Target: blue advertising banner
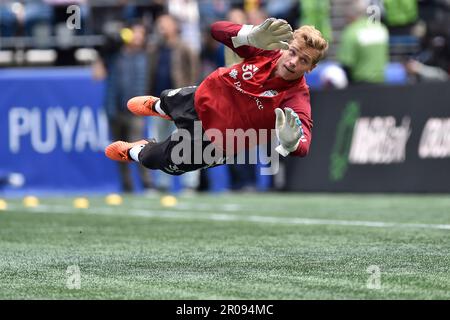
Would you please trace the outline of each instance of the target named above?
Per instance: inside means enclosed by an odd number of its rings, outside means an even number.
[[[107,119],[102,109],[103,83],[92,80],[89,69],[84,68],[62,69],[4,69],[0,71],[0,109],[2,116],[0,120],[0,174],[4,176],[15,172],[24,177],[23,187],[15,189],[4,185],[0,187],[0,192],[12,193],[79,192],[95,192],[118,191],[119,185],[116,165],[104,157],[103,149],[109,143]]]

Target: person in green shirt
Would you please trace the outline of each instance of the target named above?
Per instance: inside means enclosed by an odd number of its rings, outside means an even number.
[[[384,70],[389,61],[389,34],[387,28],[375,18],[366,16],[366,2],[362,0],[355,0],[351,7],[349,7],[348,16],[350,24],[344,28],[341,37],[341,41],[337,51],[337,59],[342,65],[351,83],[384,83]]]
[[[399,27],[412,24],[417,21],[418,17],[418,5],[417,0],[384,0],[383,2],[385,9],[385,16],[386,22],[389,27]]]
[[[300,11],[301,15],[299,25],[312,25],[316,27],[321,32],[323,36],[328,42],[332,42],[332,30],[330,18],[330,0],[300,0]]]

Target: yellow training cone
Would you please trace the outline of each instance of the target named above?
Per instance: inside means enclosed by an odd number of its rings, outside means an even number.
[[[87,209],[89,207],[89,203],[88,199],[84,198],[76,198],[73,202],[73,206],[78,209]]]
[[[37,207],[39,204],[39,199],[37,197],[33,196],[27,196],[23,199],[23,203],[25,207],[30,207],[28,208]]]
[[[163,196],[160,201],[161,205],[164,207],[173,207],[177,205],[177,201],[178,202],[176,197],[169,195],[165,196]]]
[[[132,42],[134,35],[133,31],[129,28],[124,28],[120,31],[120,35],[122,39],[125,43],[129,43]]]
[[[6,210],[7,208],[7,202],[5,200],[1,199],[0,200],[0,210]]]
[[[108,205],[117,206],[122,204],[123,203],[123,199],[120,195],[116,194],[109,194],[105,199],[105,201]]]

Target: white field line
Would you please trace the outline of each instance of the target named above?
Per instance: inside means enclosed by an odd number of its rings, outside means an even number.
[[[193,211],[172,211],[149,209],[135,209],[123,208],[123,212],[118,210],[120,207],[115,208],[111,207],[90,207],[88,212],[83,209],[76,209],[72,207],[59,205],[39,205],[38,207],[25,209],[21,206],[10,206],[7,211],[22,211],[27,210],[38,213],[79,213],[108,215],[133,216],[156,218],[182,219],[189,220],[231,221],[236,222],[248,222],[278,224],[301,225],[318,225],[341,226],[371,227],[378,228],[418,228],[429,229],[450,230],[450,224],[433,224],[411,223],[397,223],[373,221],[342,220],[326,219],[300,218],[265,216],[251,215],[247,216],[224,213],[218,214],[213,214],[201,213]]]

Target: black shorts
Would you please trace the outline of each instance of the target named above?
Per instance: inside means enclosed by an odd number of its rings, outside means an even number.
[[[224,159],[220,157],[215,157],[214,147],[208,139],[204,139],[204,132],[194,105],[194,98],[197,87],[192,86],[177,89],[165,90],[160,94],[160,106],[163,111],[172,118],[178,130],[164,141],[155,143],[151,142],[145,146],[139,155],[139,160],[142,165],[150,169],[156,170],[160,170],[172,175],[180,175],[186,172],[207,168],[223,164]],[[205,160],[203,153],[207,147],[208,153],[213,155],[213,161],[210,156]],[[189,144],[190,148],[180,148],[179,143]],[[182,130],[185,134],[180,137]],[[180,164],[180,158],[184,159]]]
[[[160,98],[161,102],[160,106],[163,111],[172,118],[177,128],[191,130],[193,126],[194,121],[200,121],[194,105],[194,99],[197,88],[196,86],[192,86],[175,89],[171,89],[165,90],[161,93]]]

